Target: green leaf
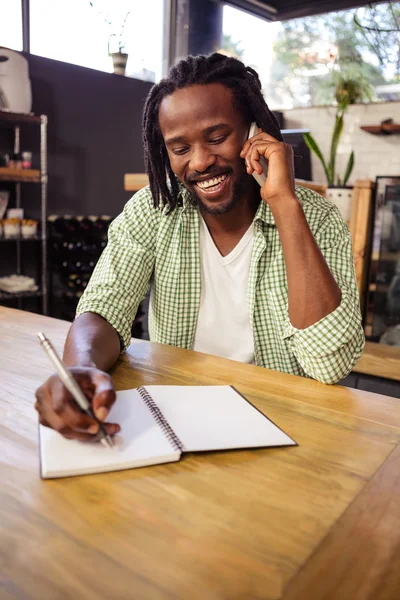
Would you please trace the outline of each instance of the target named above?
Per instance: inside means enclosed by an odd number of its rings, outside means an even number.
[[[343,181],[343,185],[346,185],[349,178],[353,169],[355,160],[354,159],[354,151],[352,151],[350,156],[349,159],[345,173]]]
[[[331,178],[333,182],[335,178],[336,157],[338,145],[343,131],[344,124],[343,115],[338,113],[336,117],[334,128],[332,135],[331,143],[330,158],[330,168]]]
[[[313,137],[310,133],[303,133],[303,137],[307,145],[312,152],[314,152],[321,162],[325,172],[329,185],[333,185],[333,181],[331,179],[330,172],[325,162],[324,158],[320,149]]]
[[[349,179],[353,169],[355,163],[355,159],[354,152],[353,150],[350,155],[346,169],[343,180],[343,185],[346,185]]]

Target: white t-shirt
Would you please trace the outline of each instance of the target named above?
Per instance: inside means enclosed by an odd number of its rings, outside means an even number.
[[[254,235],[253,224],[247,231],[234,249],[225,258],[220,254],[203,219],[201,217],[200,232],[201,289],[200,306],[193,346],[194,350],[227,358],[247,363],[254,363],[254,343],[246,297]]]

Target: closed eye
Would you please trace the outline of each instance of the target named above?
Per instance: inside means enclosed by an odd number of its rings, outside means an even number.
[[[226,135],[215,138],[213,139],[208,143],[213,144],[220,144],[224,142],[227,138],[227,135]]]
[[[188,147],[181,147],[183,148],[179,148],[173,149],[173,153],[177,155],[182,155],[186,153],[189,149]]]

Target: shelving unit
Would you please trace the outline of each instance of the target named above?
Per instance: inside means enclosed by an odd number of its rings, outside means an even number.
[[[0,111],[0,128],[12,127],[14,131],[14,152],[20,152],[20,141],[21,127],[30,126],[40,127],[40,169],[14,169],[6,167],[0,168],[0,182],[7,182],[15,184],[15,208],[21,208],[22,201],[21,196],[21,184],[39,184],[41,189],[40,234],[32,238],[24,238],[20,236],[13,238],[6,238],[0,235],[0,242],[14,243],[16,247],[16,274],[22,274],[21,245],[29,242],[41,242],[41,260],[39,290],[13,293],[0,292],[0,301],[8,301],[17,299],[19,309],[24,298],[41,298],[41,306],[43,314],[48,314],[47,239],[47,187],[48,183],[47,162],[47,128],[48,120],[46,115],[29,115]]]
[[[17,237],[12,237],[10,238],[0,234],[0,242],[14,242],[19,241],[21,242],[38,241],[42,239],[41,235],[38,234],[34,236],[28,237],[19,236]]]
[[[16,169],[1,167],[0,170],[0,181],[7,181],[21,183],[25,182],[40,183],[41,179],[41,174],[40,170],[32,169]]]
[[[16,292],[12,294],[5,292],[0,291],[0,300],[10,300],[10,296],[14,299],[33,298],[43,296],[42,291],[38,290],[39,291],[34,291]]]
[[[386,136],[389,135],[400,134],[400,124],[390,123],[383,123],[379,125],[365,126],[360,126],[360,129],[368,133],[375,135],[382,135]]]

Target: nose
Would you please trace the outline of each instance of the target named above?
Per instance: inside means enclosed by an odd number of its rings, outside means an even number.
[[[206,171],[215,164],[216,160],[216,156],[212,153],[207,145],[198,145],[193,147],[190,159],[189,168],[191,171],[195,171],[198,173],[202,173]]]

